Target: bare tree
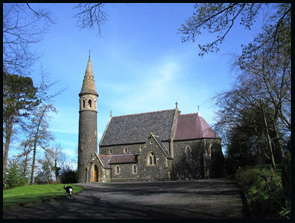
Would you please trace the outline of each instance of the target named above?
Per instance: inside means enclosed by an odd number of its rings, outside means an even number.
[[[196,3],[195,10],[190,18],[186,20],[185,24],[182,24],[179,32],[183,34],[182,41],[185,42],[190,40],[195,41],[197,35],[201,35],[204,29],[210,33],[217,33],[215,40],[205,45],[198,45],[200,49],[199,55],[202,56],[207,53],[212,52],[217,52],[219,49],[218,45],[222,43],[235,24],[243,25],[245,28],[250,30],[258,15],[262,10],[265,4],[273,7],[274,11],[269,16],[271,23],[270,28],[273,32],[273,35],[269,35],[265,41],[271,43],[275,41],[279,35],[282,35],[285,31],[281,28],[282,24],[287,24],[291,28],[291,3],[277,3],[273,4],[267,3]],[[257,43],[256,48],[251,48],[254,50],[264,46],[260,43]],[[289,38],[291,38],[291,33],[288,33]]]
[[[76,24],[81,29],[86,29],[84,28],[92,29],[96,26],[98,29],[98,34],[101,34],[101,26],[106,20],[107,22],[107,16],[108,16],[102,9],[104,5],[103,3],[80,3],[73,7],[73,9],[77,9],[80,11],[73,16],[78,19],[78,20]]]
[[[29,164],[29,163],[31,159],[30,154],[32,151],[33,150],[32,145],[32,141],[30,139],[26,139],[22,141],[19,147],[19,150],[21,150],[21,153],[17,155],[14,155],[20,159],[20,164],[22,168],[23,172],[23,179],[26,179],[28,174]]]
[[[230,132],[238,130],[241,125],[240,121],[244,120],[247,117],[245,111],[249,112],[254,109],[259,116],[254,122],[248,120],[239,131],[244,132],[248,127],[253,129],[251,135],[256,135],[266,158],[270,160],[274,169],[276,168],[275,160],[281,160],[285,154],[285,149],[283,145],[283,140],[287,141],[291,134],[291,54],[289,54],[289,46],[290,42],[285,38],[283,45],[280,38],[274,43],[268,43],[264,42],[264,47],[251,52],[251,56],[243,57],[239,57],[233,66],[237,67],[236,79],[236,83],[230,91],[224,92],[216,96],[217,103],[221,108],[218,112],[219,117],[218,121],[219,129],[222,128],[226,131]],[[240,144],[249,143],[248,138],[240,137]],[[254,41],[262,41],[265,39],[261,36]],[[230,145],[234,138],[228,141]],[[264,138],[268,141],[264,144]],[[276,147],[280,152],[278,155]],[[267,35],[272,35],[270,31]]]
[[[21,75],[24,76],[30,74],[29,70],[32,65],[39,59],[40,55],[34,50],[32,50],[32,45],[39,42],[43,39],[43,35],[47,32],[50,26],[53,22],[51,18],[50,19],[51,13],[49,10],[43,8],[33,9],[29,3],[4,3],[3,6],[3,71],[8,73]]]
[[[37,159],[37,161],[36,172],[35,182],[39,184],[49,183],[49,184],[53,182],[53,175],[54,177],[53,170],[53,163],[51,158],[48,153],[45,153],[43,158],[41,158]]]
[[[49,158],[52,160],[53,165],[52,169],[53,168],[55,176],[55,179],[57,182],[61,171],[66,168],[66,163],[68,159],[68,156],[63,152],[63,148],[60,143],[56,143],[53,147],[48,150],[47,149],[48,157]]]
[[[284,157],[286,148],[283,145],[283,141],[289,141],[291,133],[291,38],[290,13],[289,4],[278,4],[278,15],[273,16],[269,21],[273,22],[264,24],[262,31],[254,40],[254,41],[243,48],[243,53],[234,60],[233,67],[236,67],[235,74],[236,80],[235,84],[231,90],[218,95],[215,98],[218,104],[221,108],[218,113],[219,115],[219,120],[218,124],[224,127],[230,132],[240,126],[239,121],[245,119],[245,111],[249,111],[254,108],[259,117],[254,123],[246,122],[242,131],[253,123],[254,130],[253,134],[257,136],[267,159],[271,160],[272,165],[275,170],[275,160],[280,160]],[[241,138],[241,143],[248,143],[247,139]],[[271,21],[273,19],[278,22]]]
[[[49,147],[48,143],[54,139],[53,135],[48,131],[49,125],[48,120],[50,117],[48,114],[49,110],[56,113],[57,112],[56,108],[52,105],[46,105],[44,104],[35,109],[32,115],[31,123],[26,126],[26,131],[30,134],[30,138],[33,145],[33,153],[32,164],[31,175],[30,184],[34,183],[33,182],[34,176],[34,172],[36,157],[37,148],[38,146],[42,148],[42,149],[46,151],[50,148]]]

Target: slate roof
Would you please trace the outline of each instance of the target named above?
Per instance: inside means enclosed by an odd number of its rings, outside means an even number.
[[[105,169],[106,168],[110,168],[109,162],[110,158],[110,155],[97,155],[99,159],[102,163]]]
[[[118,145],[123,144],[144,143],[149,136],[151,131],[156,132],[163,141],[169,141],[175,112],[175,109],[160,111],[145,113],[112,117],[105,131],[100,143],[100,146]]]
[[[104,168],[111,168],[110,164],[130,163],[136,163],[138,162],[137,158],[139,154],[137,153],[133,154],[120,154],[106,155],[96,154],[98,158],[101,162],[102,163]]]
[[[139,162],[137,160],[137,156],[140,154],[118,154],[114,155],[110,155],[110,159],[108,163],[108,164],[112,164],[129,163],[135,163]]]
[[[196,139],[205,138],[220,138],[215,132],[203,118],[202,116],[197,113],[192,113],[194,114],[179,115],[178,118],[174,137],[173,141],[180,140]]]
[[[169,159],[173,159],[168,149],[167,148],[162,142],[159,136],[155,135],[152,133],[151,134],[154,138],[158,144],[162,149],[163,151]]]

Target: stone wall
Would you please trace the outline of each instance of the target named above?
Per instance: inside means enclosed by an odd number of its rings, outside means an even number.
[[[99,154],[105,155],[120,154],[127,154],[140,153],[140,150],[143,148],[144,144],[144,143],[140,144],[136,144],[124,145],[104,146],[101,146],[99,150]],[[127,152],[124,150],[127,149]],[[112,152],[110,151],[111,149],[112,151]]]
[[[111,181],[112,172],[111,169],[104,169],[100,162],[96,156],[95,155],[89,163],[88,162],[87,169],[87,182],[96,182],[96,178],[95,180],[94,177],[95,166],[99,167],[98,168],[98,180],[97,182],[106,183],[110,183]]]
[[[220,177],[224,176],[224,161],[223,163],[224,158],[221,149],[221,144],[220,139],[195,139],[197,140],[174,141],[174,150],[173,173],[173,178],[177,180],[184,179],[190,179],[211,178]],[[188,148],[190,148],[191,153],[189,158],[187,152]]]
[[[204,178],[204,171],[203,158],[204,144],[203,140],[188,140],[186,141],[174,141],[174,150],[173,173],[173,178],[176,180],[193,179],[197,179]],[[186,149],[190,149],[191,153],[190,155],[190,159],[188,159]]]
[[[142,170],[140,174],[141,174],[141,178],[142,178],[146,181],[160,181],[171,180],[172,163],[170,159],[167,159],[167,157],[154,139],[153,137],[149,137],[145,144],[141,153],[139,154],[138,159],[138,164],[140,169]],[[150,165],[150,161],[149,159],[151,152],[153,153],[156,158],[156,165]]]
[[[105,146],[100,146],[99,150],[99,154],[105,155],[120,154],[129,154],[140,153],[143,148],[145,144],[146,143],[138,143],[136,144],[123,145]],[[169,142],[163,142],[164,145],[168,148],[169,148]],[[127,149],[127,152],[124,150]]]
[[[141,152],[138,157],[138,163],[113,164],[111,165],[112,173],[112,182],[128,182],[151,181],[158,181],[169,180],[171,179],[170,175],[172,166],[171,160],[168,160],[163,152],[157,144],[155,140],[151,136],[144,145],[133,145],[127,146],[132,154],[136,148],[138,152],[139,147],[142,146]],[[151,152],[154,154],[156,161],[155,165],[149,163],[149,156]],[[124,149],[124,147],[119,146],[117,147],[112,147],[114,151]],[[134,172],[134,164],[136,167],[136,172]],[[105,153],[109,149],[105,147]],[[119,173],[117,173],[117,166],[119,169]]]
[[[110,155],[110,149],[112,149],[112,154],[139,153],[138,158],[138,163],[132,163],[112,164],[111,167],[110,174],[111,182],[123,182],[156,181],[175,180],[196,179],[211,178],[224,176],[223,155],[221,149],[221,144],[220,139],[201,139],[181,141],[173,141],[174,153],[174,160],[168,159],[155,140],[150,136],[144,144],[123,145],[100,147],[100,154],[106,155]],[[156,165],[149,165],[149,155],[152,151],[156,157]],[[134,165],[136,165],[137,172],[134,174]],[[119,175],[117,172],[117,165],[119,168]],[[125,150],[127,147],[127,153]]]

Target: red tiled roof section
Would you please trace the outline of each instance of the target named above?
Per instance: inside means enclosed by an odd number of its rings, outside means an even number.
[[[179,115],[178,118],[176,127],[176,131],[174,136],[174,140],[186,140],[190,139],[209,138],[219,138],[219,137],[215,132],[203,118],[200,114],[199,116],[197,112],[193,114]]]

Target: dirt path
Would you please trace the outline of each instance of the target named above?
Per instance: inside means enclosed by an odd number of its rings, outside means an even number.
[[[48,202],[39,204],[28,205],[14,209],[4,211],[3,216],[4,219],[9,218],[14,219],[18,218],[25,219],[32,218],[43,219],[47,218],[70,219],[92,218],[96,219],[113,218],[119,219],[126,218],[132,219],[137,218],[145,219],[146,218],[165,218],[172,219],[176,218],[213,219],[223,219],[236,218],[234,219],[248,218],[241,197],[240,191],[235,184],[235,180],[224,178],[222,179],[212,179],[206,180],[184,181],[156,182],[150,183],[123,183],[101,184],[96,183],[80,184],[76,184],[82,186],[86,189],[78,195],[61,200]]]

